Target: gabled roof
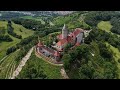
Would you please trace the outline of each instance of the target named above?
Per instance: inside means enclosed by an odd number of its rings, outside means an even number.
[[[57,44],[57,46],[61,46],[66,43],[68,43],[67,39],[65,38],[63,39],[61,39]]]
[[[73,32],[73,36],[77,37],[76,36],[81,32],[79,31],[81,30],[77,29]]]
[[[71,38],[72,36],[75,37],[80,33],[84,31],[83,30],[79,28],[76,28],[74,32],[70,34]]]
[[[59,39],[62,39],[62,34],[60,34],[56,37]]]
[[[67,41],[70,42],[72,41],[72,38],[69,36],[67,36]]]
[[[57,51],[55,51],[54,56],[60,56],[60,53]]]

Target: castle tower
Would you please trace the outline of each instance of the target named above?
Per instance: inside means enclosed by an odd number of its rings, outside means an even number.
[[[38,35],[38,41],[40,44],[40,40]]]
[[[68,29],[64,23],[64,25],[62,31],[62,39],[67,38],[68,34]]]
[[[38,43],[39,41],[38,46],[42,47],[40,46],[43,46],[43,44],[40,40],[38,35]]]

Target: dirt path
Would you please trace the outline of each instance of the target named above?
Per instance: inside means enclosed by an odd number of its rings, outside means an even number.
[[[27,56],[23,57],[20,63],[17,68],[13,73],[12,77],[9,78],[11,79],[15,79],[16,76],[18,76],[23,67],[27,61],[30,57],[32,52],[33,52],[34,47],[32,47],[26,55]]]
[[[60,70],[62,77],[63,75],[63,79],[69,79],[68,75],[66,73],[64,68],[61,68],[61,72]]]

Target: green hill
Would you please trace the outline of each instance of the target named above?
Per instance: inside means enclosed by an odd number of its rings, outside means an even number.
[[[53,19],[52,23],[55,25],[61,26],[65,24],[67,24],[67,25],[70,30],[78,27],[78,28],[89,29],[90,29],[90,26],[84,22],[84,20],[86,13],[85,12],[83,13],[74,13],[69,15],[63,16],[59,16]]]
[[[1,42],[0,45],[0,78],[8,78],[12,73],[15,68],[15,66],[17,63],[14,58],[18,55],[19,52],[17,51],[13,52],[15,53],[11,53],[11,54],[6,56],[6,51],[9,47],[14,46],[21,41],[21,40],[12,36],[7,33],[7,21],[0,21],[0,27],[5,27],[5,31],[6,29],[5,34],[5,35],[9,35],[13,40],[12,42]],[[25,28],[21,25],[16,24],[12,22],[12,27],[14,28],[14,32],[17,34],[22,36],[22,38],[25,38],[29,36],[33,35],[34,31],[30,30]]]
[[[20,39],[18,39],[12,36],[7,33],[7,29],[6,31],[6,36],[7,34],[14,40],[11,42],[4,42],[0,43],[0,61],[6,54],[6,50],[10,47],[15,45],[20,42]],[[34,32],[34,31],[24,28],[23,26],[12,23],[13,29],[14,27],[14,32],[18,34],[18,35],[22,35],[22,38],[25,38],[32,35]],[[0,27],[5,27],[6,30],[7,28],[7,21],[0,21]],[[22,31],[22,32],[21,33],[21,31]]]

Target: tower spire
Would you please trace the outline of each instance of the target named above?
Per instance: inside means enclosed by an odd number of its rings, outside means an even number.
[[[39,35],[38,37],[38,41],[40,44]]]
[[[40,40],[38,35],[38,43],[39,41],[38,46],[43,46],[43,44]]]
[[[66,28],[66,24],[64,22],[63,30],[67,29]]]
[[[62,39],[67,38],[68,34],[68,29],[65,24],[65,22],[62,30]]]

